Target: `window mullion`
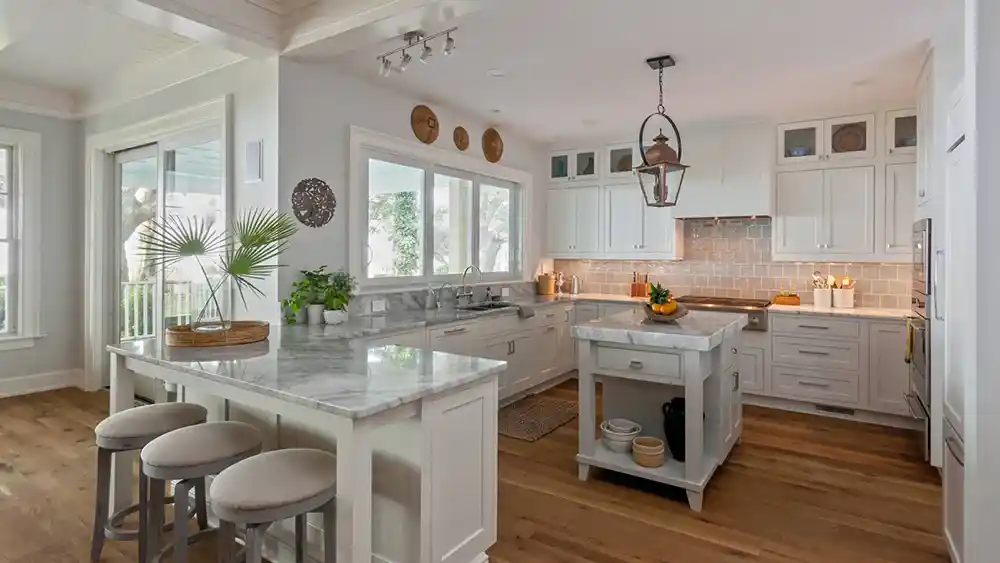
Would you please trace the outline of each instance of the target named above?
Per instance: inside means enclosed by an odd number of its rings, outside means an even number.
[[[481,270],[480,257],[480,234],[479,218],[480,210],[480,178],[478,175],[473,178],[471,210],[470,216],[468,220],[471,236],[471,263]]]
[[[434,201],[435,169],[434,165],[428,165],[423,167],[424,173],[424,182],[422,198],[422,217],[423,221],[422,238],[422,259],[423,263],[422,274],[425,279],[433,275],[434,233],[434,226],[433,221],[434,217]]]

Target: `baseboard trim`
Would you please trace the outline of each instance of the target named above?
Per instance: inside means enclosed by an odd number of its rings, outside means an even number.
[[[74,369],[35,374],[8,378],[0,378],[0,398],[17,396],[70,387],[80,387],[83,382],[83,370]]]
[[[909,417],[898,416],[861,410],[855,410],[855,415],[846,415],[818,410],[816,404],[788,399],[744,394],[743,399],[744,404],[813,415],[834,418],[884,426],[915,430],[921,430],[921,423]]]

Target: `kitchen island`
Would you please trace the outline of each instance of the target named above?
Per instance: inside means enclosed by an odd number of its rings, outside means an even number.
[[[742,400],[736,363],[741,330],[747,323],[747,315],[694,311],[673,324],[654,324],[627,313],[576,325],[571,330],[578,343],[579,389],[579,448],[577,458],[580,480],[587,480],[592,465],[686,489],[690,508],[701,511],[704,490],[717,467],[725,461],[742,430]],[[642,435],[665,439],[662,407],[676,397],[684,397],[684,462],[671,459],[669,447],[664,465],[654,468],[643,467],[634,462],[630,454],[611,451],[595,435],[597,406],[595,385],[602,382],[603,419],[626,418],[643,426]]]
[[[497,375],[505,369],[504,362],[398,346],[383,346],[342,336],[342,332],[295,326],[273,327],[270,340],[248,345],[214,348],[168,348],[151,339],[112,345],[111,414],[133,407],[136,374],[177,385],[180,400],[206,405],[210,419],[234,419],[255,424],[265,435],[265,449],[312,446],[337,453],[337,561],[355,563],[387,562],[396,563],[467,563],[486,560],[485,550],[496,541],[497,433]],[[131,503],[133,455],[117,454],[114,461],[112,511]],[[270,561],[292,561],[290,527],[274,526],[266,548]],[[310,554],[318,560],[322,537],[311,532],[308,539]],[[310,521],[310,527],[321,528],[321,521]]]

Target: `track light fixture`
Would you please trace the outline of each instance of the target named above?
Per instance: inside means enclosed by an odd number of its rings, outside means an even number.
[[[412,57],[407,50],[420,48],[419,61],[423,64],[428,64],[434,53],[434,49],[428,44],[431,40],[444,36],[445,40],[441,51],[443,55],[448,56],[452,55],[456,48],[456,43],[450,34],[458,29],[454,27],[429,36],[418,30],[408,32],[402,35],[407,44],[377,56],[380,76],[391,76],[393,68],[389,57],[397,53],[402,53],[399,66],[395,68],[399,72],[405,72],[412,61]],[[418,46],[422,43],[422,47]]]

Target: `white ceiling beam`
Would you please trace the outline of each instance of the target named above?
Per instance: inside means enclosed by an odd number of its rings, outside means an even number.
[[[198,42],[218,47],[247,57],[264,58],[280,53],[284,45],[282,20],[280,16],[257,5],[241,0],[84,0],[89,3],[142,22],[189,38]]]

